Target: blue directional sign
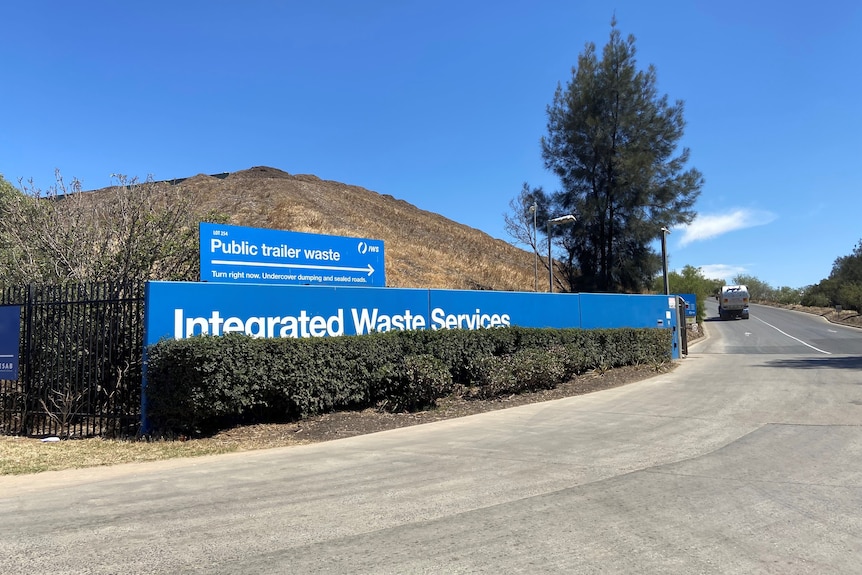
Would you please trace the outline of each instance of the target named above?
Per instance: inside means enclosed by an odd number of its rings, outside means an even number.
[[[677,294],[686,301],[685,312],[685,318],[695,318],[697,314],[696,298],[696,294]]]
[[[384,244],[382,240],[366,239],[207,223],[200,223],[201,281],[232,283],[385,287]]]
[[[21,310],[20,306],[0,306],[0,380],[18,380],[20,334],[20,318]]]

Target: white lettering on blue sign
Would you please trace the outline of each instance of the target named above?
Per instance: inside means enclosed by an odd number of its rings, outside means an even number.
[[[373,308],[372,310],[364,309],[360,310],[354,309],[351,310],[355,331],[358,334],[366,334],[374,332],[382,332],[394,330],[400,331],[409,330],[420,330],[425,328],[425,318],[421,315],[415,315],[409,310],[405,310],[403,314],[393,314],[391,315],[379,313],[378,308]]]
[[[340,287],[178,282],[149,282],[147,286],[145,346],[153,345],[163,338],[183,339],[203,334],[217,336],[236,332],[258,338],[295,338],[361,335],[377,332],[411,330],[484,329],[513,326],[543,328],[601,329],[627,327],[674,327],[678,314],[668,312],[667,296],[603,294],[543,294],[528,292],[505,292],[353,287]],[[260,273],[289,274],[310,279],[314,275],[327,276],[326,272],[264,270]],[[19,350],[17,342],[6,350],[0,347],[0,362],[8,361],[1,355]],[[240,268],[225,273],[259,273],[251,268]],[[11,330],[17,336],[19,329]]]
[[[483,314],[480,309],[476,309],[475,314],[448,314],[441,308],[434,308],[431,313],[432,329],[467,329],[472,330],[486,328],[510,326],[510,314]]]
[[[213,253],[220,252],[224,254],[235,255],[250,255],[254,256],[258,255],[258,247],[246,241],[239,242],[232,240],[226,243],[220,239],[214,238],[211,241],[211,252]]]
[[[221,336],[231,333],[239,333],[258,338],[297,338],[333,336],[345,335],[345,311],[340,309],[332,316],[312,315],[302,309],[297,315],[237,317],[223,317],[218,310],[213,310],[209,316],[187,317],[184,309],[174,309],[174,339],[183,339],[197,335]],[[408,309],[398,314],[381,314],[378,308],[364,309],[351,308],[349,316],[353,323],[354,333],[361,334],[392,331],[420,330],[428,328],[425,317]],[[448,314],[443,308],[434,308],[431,314],[431,329],[465,329],[472,330],[511,326],[510,314],[484,313],[479,308],[473,314]]]
[[[358,285],[385,286],[385,273],[382,241],[256,228],[200,223],[201,280],[230,283],[315,284],[353,286]],[[303,277],[302,270],[316,270],[307,279]],[[282,272],[268,273],[271,268],[279,268]]]
[[[222,318],[218,311],[212,311],[210,317],[185,317],[183,309],[174,309],[174,339],[182,339],[196,335],[210,335],[217,336],[233,333],[240,333],[259,338],[291,337],[295,338],[339,336],[344,334],[344,319],[343,310],[338,310],[337,314],[329,317],[309,315],[304,309],[296,316],[261,316],[245,318],[235,317]]]

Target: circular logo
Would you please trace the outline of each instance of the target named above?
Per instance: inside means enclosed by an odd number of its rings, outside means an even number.
[[[368,249],[368,245],[364,241],[360,241],[358,245],[358,251],[361,255],[366,253]]]

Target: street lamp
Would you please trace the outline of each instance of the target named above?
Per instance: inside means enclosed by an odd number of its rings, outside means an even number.
[[[661,227],[662,237],[662,244],[661,242],[662,250],[663,274],[664,289],[665,295],[669,295],[668,261],[667,259],[666,240],[666,236],[672,232],[666,227]]]
[[[538,207],[536,201],[530,206],[529,210],[533,215],[533,236],[534,258],[534,291],[538,291],[538,257],[537,234],[537,215]]]
[[[548,251],[549,277],[549,292],[553,294],[553,264],[551,252],[551,232],[552,226],[576,221],[576,217],[574,215],[569,214],[555,218],[549,219],[547,221]]]

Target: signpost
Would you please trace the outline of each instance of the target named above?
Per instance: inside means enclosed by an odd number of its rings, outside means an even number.
[[[20,323],[21,306],[0,306],[0,380],[17,380],[19,367]]]
[[[679,294],[679,298],[680,297],[684,299],[686,303],[685,310],[685,314],[686,320],[690,322],[693,321],[697,314],[696,298],[696,294]]]
[[[206,282],[374,287],[385,287],[384,248],[382,240],[325,235],[207,223],[200,223],[201,280]]]

